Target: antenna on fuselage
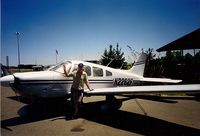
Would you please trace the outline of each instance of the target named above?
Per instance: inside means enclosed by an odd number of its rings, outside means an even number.
[[[108,66],[112,63],[114,59],[110,59],[112,60],[106,65]]]
[[[124,65],[124,64],[123,62],[120,68],[121,70],[122,68]]]

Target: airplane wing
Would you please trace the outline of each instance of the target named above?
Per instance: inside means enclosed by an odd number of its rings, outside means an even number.
[[[165,78],[151,78],[143,77],[145,78],[141,78],[140,81],[147,82],[154,82],[167,83],[179,83],[183,81],[181,80],[177,80]]]
[[[150,94],[167,93],[176,93],[180,92],[187,93],[200,93],[200,84],[191,84],[187,85],[165,85],[147,86],[140,86],[122,87],[118,87],[106,88],[102,88],[94,89],[93,91],[85,90],[85,94],[90,95],[106,95],[113,94],[111,95],[124,94]]]

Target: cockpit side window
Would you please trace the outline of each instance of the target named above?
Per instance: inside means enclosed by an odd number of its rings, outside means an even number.
[[[86,65],[84,67],[84,71],[86,72],[88,76],[91,76],[91,67]],[[78,64],[74,64],[72,72],[79,70],[78,69]]]
[[[84,69],[88,76],[91,76],[91,67],[86,65],[85,67],[84,65]]]
[[[112,76],[112,72],[106,70],[106,76]]]
[[[103,77],[103,69],[97,67],[93,67],[93,76],[96,77]]]

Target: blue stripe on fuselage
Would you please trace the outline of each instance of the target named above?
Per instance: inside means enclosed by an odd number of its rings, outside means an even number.
[[[73,80],[19,80],[18,84],[23,85],[28,85],[32,84],[30,85],[36,84],[34,85],[41,84],[72,84]],[[92,84],[105,84],[110,83],[108,84],[112,83],[113,85],[113,80],[89,80],[89,83]]]

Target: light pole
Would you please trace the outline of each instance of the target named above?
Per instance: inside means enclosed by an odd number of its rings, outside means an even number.
[[[56,48],[56,63],[57,65],[57,60],[58,50]]]
[[[20,33],[18,32],[16,32],[17,39],[18,49],[18,67],[20,72],[20,67],[19,69],[20,63],[20,52],[19,41],[19,37]]]

